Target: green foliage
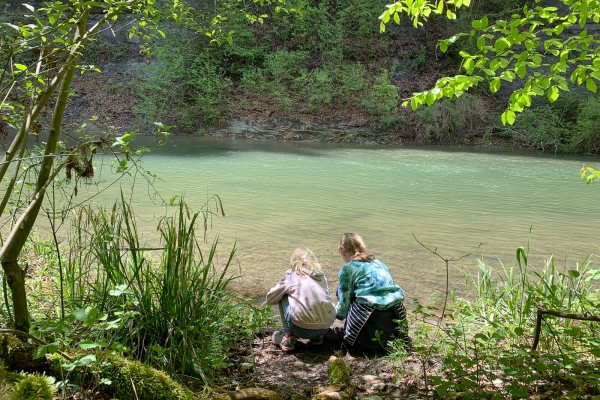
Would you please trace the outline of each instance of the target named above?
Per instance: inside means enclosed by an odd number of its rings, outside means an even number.
[[[598,154],[600,150],[600,98],[596,96],[590,96],[583,106],[580,110],[567,147],[567,150],[571,152],[581,152],[594,154]]]
[[[167,40],[155,42],[152,50],[155,61],[138,65],[134,70],[136,78],[132,86],[138,93],[142,99],[142,103],[133,110],[141,127],[145,127],[156,121],[163,121],[167,123],[177,123],[180,131],[189,133],[195,131],[201,123],[213,123],[218,120],[227,104],[226,95],[231,83],[222,73],[206,51],[198,51],[193,48],[193,42],[190,37],[180,33],[171,35]]]
[[[424,143],[442,143],[446,144],[457,143],[468,143],[472,141],[471,138],[483,135],[482,129],[485,129],[488,116],[484,103],[478,96],[466,94],[454,100],[444,100],[437,102],[431,106],[417,111],[420,121],[422,135],[416,138],[417,142]]]
[[[551,151],[555,153],[569,152],[574,153],[587,153],[596,154],[600,149],[600,101],[597,96],[591,96],[584,100],[575,96],[564,96],[553,103],[543,102],[523,111],[516,119],[512,127],[501,128],[500,132],[513,139],[518,143],[545,151]]]
[[[174,374],[179,373],[202,378],[207,383],[221,369],[230,365],[228,358],[231,347],[248,343],[248,338],[271,319],[268,310],[258,309],[227,289],[233,278],[228,269],[234,254],[235,247],[221,266],[216,266],[217,241],[206,251],[199,245],[196,230],[197,223],[213,211],[208,210],[192,213],[183,202],[177,203],[175,215],[162,218],[158,227],[162,242],[160,253],[145,251],[138,234],[137,219],[126,202],[122,201],[109,210],[82,208],[74,223],[75,232],[71,244],[69,260],[64,270],[66,299],[68,306],[74,310],[83,310],[80,322],[91,327],[86,330],[86,348],[95,343],[101,347],[121,352],[128,350],[133,357]],[[76,324],[71,331],[71,340],[78,344],[83,339],[76,334],[81,329]],[[92,329],[99,323],[100,330]]]
[[[467,283],[473,288],[469,298],[457,299],[451,308],[452,312],[444,321],[443,328],[427,323],[417,325],[413,333],[415,355],[422,363],[422,372],[427,384],[431,384],[438,396],[449,398],[467,392],[474,398],[496,396],[507,398],[527,398],[535,392],[557,392],[556,384],[573,398],[582,398],[600,377],[597,356],[600,352],[600,344],[597,340],[594,323],[550,316],[543,318],[540,346],[535,354],[530,351],[538,307],[573,314],[587,314],[597,309],[600,298],[597,282],[600,277],[600,270],[594,267],[588,258],[573,268],[557,266],[554,258],[550,258],[542,269],[537,270],[528,265],[526,249],[518,248],[516,265],[502,268],[499,274],[480,260],[477,274],[466,273]],[[438,318],[439,308],[417,304],[409,315],[410,319],[425,322]],[[443,359],[442,369],[432,373],[429,367],[430,359]]]
[[[384,116],[393,113],[397,110],[398,93],[396,87],[390,82],[387,71],[386,71],[376,77],[376,78],[371,91],[366,98],[362,102],[363,106],[371,113],[378,116]]]
[[[444,52],[459,39],[467,36],[478,44],[475,53],[461,51],[462,67],[467,75],[440,78],[433,89],[414,94],[409,101],[413,110],[424,104],[430,105],[444,97],[452,98],[481,83],[486,83],[493,94],[501,89],[502,81],[511,82],[522,79],[522,87],[513,90],[508,107],[502,114],[502,123],[511,125],[515,123],[516,114],[531,106],[533,97],[546,95],[550,102],[556,101],[562,92],[569,91],[570,84],[583,85],[594,94],[597,90],[597,82],[600,78],[600,60],[598,52],[593,50],[600,44],[599,38],[586,28],[600,20],[600,4],[594,0],[575,2],[563,0],[566,11],[559,11],[557,7],[524,6],[520,13],[515,13],[508,19],[491,20],[487,15],[473,20],[471,32],[458,34],[439,42],[439,49]],[[470,5],[470,0],[447,2],[443,0],[432,2],[425,0],[414,3],[410,0],[401,0],[389,6],[381,16],[381,31],[385,30],[387,23],[392,19],[399,24],[401,14],[407,14],[412,20],[415,27],[420,25],[432,15],[445,13],[448,19],[456,19],[455,9]],[[567,34],[562,34],[577,26],[581,31]]]
[[[389,2],[381,1],[367,2],[359,0],[352,0],[344,4],[344,7],[339,10],[337,22],[342,26],[345,37],[374,38],[379,35],[378,26],[378,18],[383,8]]]
[[[319,68],[296,79],[295,84],[299,87],[302,94],[307,100],[307,111],[315,111],[326,105],[331,103],[335,95],[333,84],[333,79],[328,69]]]
[[[287,84],[288,85],[293,83],[295,79],[299,77],[305,73],[306,69],[303,65],[303,62],[309,57],[309,53],[304,51],[293,51],[281,50],[270,54],[265,57],[264,65],[265,71],[272,80],[273,89],[278,89]]]
[[[367,71],[361,63],[355,63],[341,66],[334,71],[335,80],[339,85],[339,101],[343,104],[354,101],[359,97],[368,86]]]

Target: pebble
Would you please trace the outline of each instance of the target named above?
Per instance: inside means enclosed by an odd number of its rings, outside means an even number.
[[[358,396],[356,397],[360,400],[384,400],[379,396],[375,395],[371,395],[369,396]]]
[[[374,375],[365,375],[361,378],[366,382],[371,382],[378,379],[378,377]]]
[[[384,390],[386,385],[386,384],[382,382],[380,383],[376,383],[371,386],[371,389],[376,390]]]

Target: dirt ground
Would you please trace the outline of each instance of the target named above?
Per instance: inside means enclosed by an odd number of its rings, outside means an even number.
[[[271,340],[272,331],[268,331],[263,338],[256,337],[253,342],[253,353],[255,365],[244,363],[222,381],[238,383],[229,390],[237,390],[250,387],[259,387],[276,391],[282,400],[293,399],[308,399],[317,394],[317,387],[329,385],[328,372],[328,361],[331,356],[343,358],[351,369],[351,378],[357,389],[357,398],[362,399],[419,399],[424,397],[419,390],[418,372],[420,367],[417,359],[409,355],[401,363],[389,357],[366,357],[360,354],[353,354],[342,348],[342,340],[343,330],[340,323],[336,322],[325,337],[322,345],[317,346],[309,344],[307,340],[298,340],[293,351],[284,352]]]

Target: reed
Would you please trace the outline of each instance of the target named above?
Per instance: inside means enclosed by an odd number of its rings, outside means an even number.
[[[168,371],[173,375],[197,377],[208,383],[217,371],[229,365],[228,357],[232,346],[249,342],[248,337],[270,320],[267,310],[261,310],[228,289],[229,284],[237,277],[229,272],[235,253],[235,246],[228,253],[221,266],[217,261],[218,238],[204,251],[198,239],[208,210],[192,212],[182,199],[177,206],[174,215],[161,218],[157,227],[161,242],[153,247],[142,243],[134,212],[124,198],[110,209],[85,207],[76,214],[68,261],[64,264],[66,306],[71,310],[93,307],[113,318],[124,317],[120,328],[96,332],[108,346],[115,343],[126,346],[131,357]]]

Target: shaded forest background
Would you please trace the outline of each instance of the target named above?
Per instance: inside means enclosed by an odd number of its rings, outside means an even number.
[[[171,131],[178,134],[212,134],[270,139],[421,144],[471,145],[528,147],[550,152],[597,153],[600,146],[600,104],[597,96],[576,88],[553,104],[545,98],[536,99],[532,107],[519,115],[514,126],[502,126],[499,115],[507,105],[509,95],[516,84],[505,83],[499,93],[491,94],[485,86],[452,100],[443,100],[415,112],[400,105],[410,94],[432,88],[438,78],[460,72],[460,51],[476,52],[478,47],[467,38],[459,39],[450,51],[442,54],[436,46],[437,41],[471,29],[471,21],[485,15],[491,20],[508,18],[527,3],[522,0],[477,0],[454,21],[436,16],[417,30],[406,20],[401,25],[391,24],[386,33],[380,33],[378,19],[387,1],[335,0],[288,0],[283,7],[257,5],[233,0],[221,3],[192,1],[181,25],[165,24],[166,37],[143,43],[127,39],[124,29],[106,29],[84,52],[83,62],[99,67],[103,74],[87,73],[76,78],[67,119],[73,126],[98,115],[98,122],[141,132],[151,132],[155,121],[174,127]],[[254,124],[253,134],[244,130]]]

